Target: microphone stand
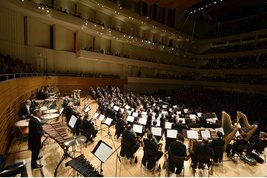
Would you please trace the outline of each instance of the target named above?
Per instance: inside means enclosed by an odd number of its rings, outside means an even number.
[[[115,140],[111,137],[113,136],[109,137],[111,138],[113,146],[115,149],[114,154],[116,151],[116,164],[115,169],[116,169],[115,173],[115,177],[117,177],[118,162],[118,159],[121,164],[121,160],[120,157],[118,153],[118,149],[122,146],[120,144],[120,146],[116,148],[114,141]],[[119,176],[120,178],[120,175]]]

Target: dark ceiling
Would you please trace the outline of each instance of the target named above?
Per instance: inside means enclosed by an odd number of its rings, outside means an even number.
[[[186,16],[187,14],[185,13],[189,13],[192,8],[197,7],[205,7],[206,4],[211,4],[213,5],[196,13],[201,13],[205,12],[210,18],[210,20],[212,20],[215,22],[222,22],[234,20],[250,16],[255,16],[255,15],[260,13],[267,12],[267,0],[141,0],[151,5],[152,4],[156,4],[161,7],[166,7],[170,9],[175,9],[179,11],[184,11]],[[216,4],[214,4],[214,1],[216,1]]]

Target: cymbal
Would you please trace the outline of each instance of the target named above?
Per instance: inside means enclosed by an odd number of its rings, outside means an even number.
[[[84,143],[86,141],[86,137],[84,136],[76,136],[78,137],[73,137],[65,141],[64,144],[65,145],[69,147],[70,146],[79,146],[79,145]]]

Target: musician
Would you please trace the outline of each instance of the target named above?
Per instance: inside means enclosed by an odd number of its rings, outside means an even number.
[[[202,143],[199,143],[196,145],[194,150],[190,151],[190,155],[192,160],[192,168],[195,169],[196,169],[198,162],[199,164],[199,168],[204,168],[204,166],[201,162],[200,164],[200,160],[203,160],[203,158],[208,161],[207,162],[208,166],[210,165],[210,159],[214,157],[214,155],[213,151],[211,147],[209,147],[208,143],[208,139],[204,137],[202,140]]]
[[[19,115],[21,119],[25,119],[30,117],[31,111],[30,106],[31,108],[31,102],[32,101],[28,100],[23,104],[22,104],[18,113],[18,115]]]
[[[221,137],[223,136],[222,132],[218,131],[217,134],[217,138],[212,141],[209,146],[214,150],[215,146],[216,147],[222,146],[223,147],[225,143],[225,140]],[[214,155],[213,159],[215,163],[218,163],[219,162],[220,164],[223,158],[223,153],[221,153],[214,151]]]
[[[233,155],[239,151],[238,148],[241,145],[248,146],[248,141],[245,139],[243,139],[247,136],[246,133],[243,133],[241,137],[241,135],[237,136],[235,142],[232,144],[228,144],[226,149],[227,155],[227,156],[231,158],[231,157],[235,156]]]
[[[247,155],[248,155],[253,158],[259,163],[264,163],[264,161],[259,155],[259,154],[263,154],[264,150],[267,146],[267,133],[263,132],[260,132],[258,137],[253,138],[251,142],[249,144],[248,148],[246,149]],[[254,151],[256,152],[253,152]]]
[[[132,128],[130,124],[128,124],[122,134],[121,147],[120,155],[123,157],[125,156],[128,158],[126,159],[134,158],[134,155],[140,146],[136,139],[136,135],[132,130]],[[137,162],[137,158],[136,156],[136,160]]]
[[[41,139],[43,132],[41,121],[39,118],[41,115],[41,111],[39,110],[34,110],[33,116],[30,117],[29,126],[29,132],[28,145],[28,149],[32,152],[31,159],[31,167],[32,169],[39,168],[43,167],[43,165],[37,164],[38,156],[40,152],[41,144]],[[41,159],[41,157],[38,158]]]
[[[182,135],[183,134],[178,133],[175,141],[173,141],[170,145],[168,150],[169,154],[170,157],[168,158],[169,164],[168,164],[170,172],[175,172],[175,174],[180,174],[184,165],[184,162],[180,162],[178,163],[173,160],[173,156],[177,156],[186,157],[186,147],[184,143],[183,144],[184,139]],[[175,170],[176,167],[176,172]]]
[[[86,136],[87,139],[85,143],[88,143],[89,141],[92,142],[93,140],[93,138],[95,138],[98,132],[95,128],[92,122],[93,121],[88,119],[88,114],[86,114],[83,119],[82,122],[82,133],[85,137]]]
[[[115,126],[116,130],[114,137],[115,137],[115,135],[118,140],[120,136],[123,132],[125,128],[126,123],[120,116],[119,118],[118,116],[117,121]]]
[[[162,157],[163,153],[164,152],[160,151],[158,145],[152,138],[153,135],[152,134],[150,131],[148,131],[147,136],[148,137],[143,139],[144,147],[144,154],[142,160],[142,164],[148,168],[148,169],[152,169],[155,165],[158,160]],[[148,153],[149,152],[151,153]]]

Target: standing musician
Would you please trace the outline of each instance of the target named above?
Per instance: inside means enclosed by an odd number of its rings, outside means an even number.
[[[125,128],[126,122],[123,120],[121,115],[117,118],[116,125],[115,124],[116,131],[114,136],[115,138],[115,135],[118,140],[119,138],[123,132]]]
[[[132,129],[131,125],[129,124],[128,124],[122,134],[121,147],[120,156],[124,157],[125,155],[127,159],[132,158],[134,158],[134,155],[140,146],[136,139],[136,135]],[[137,161],[137,156],[136,158],[136,163]]]
[[[186,147],[184,143],[183,144],[184,139],[182,135],[183,134],[178,133],[175,141],[171,142],[171,143],[168,150],[169,159],[168,157],[169,165],[168,163],[169,169],[170,171],[176,174],[180,174],[184,165],[184,160],[187,159],[186,156]],[[182,161],[175,161],[175,157],[183,157]],[[176,167],[176,172],[175,170]]]
[[[31,116],[29,123],[29,132],[28,145],[28,149],[32,152],[31,159],[31,167],[32,169],[41,168],[43,167],[43,165],[37,164],[37,160],[42,158],[40,157],[38,157],[41,147],[41,139],[43,132],[41,121],[39,118],[41,115],[41,111],[39,110],[34,110],[33,116]]]
[[[86,136],[87,139],[85,143],[88,143],[89,141],[92,142],[93,140],[93,138],[95,138],[98,132],[95,128],[92,122],[93,121],[88,119],[88,114],[86,114],[83,119],[82,122],[82,135]]]
[[[144,155],[142,159],[142,164],[148,168],[148,169],[152,169],[155,165],[158,160],[162,157],[163,153],[163,152],[159,150],[158,144],[152,139],[152,133],[149,131],[148,130],[147,136],[148,137],[143,139],[144,145]]]
[[[215,163],[221,163],[221,162],[223,158],[223,152],[216,152],[218,151],[214,148],[221,146],[219,147],[224,147],[225,141],[222,137],[223,136],[222,132],[218,131],[217,134],[218,138],[214,139],[210,144],[209,146],[214,150],[214,155],[213,159]]]

